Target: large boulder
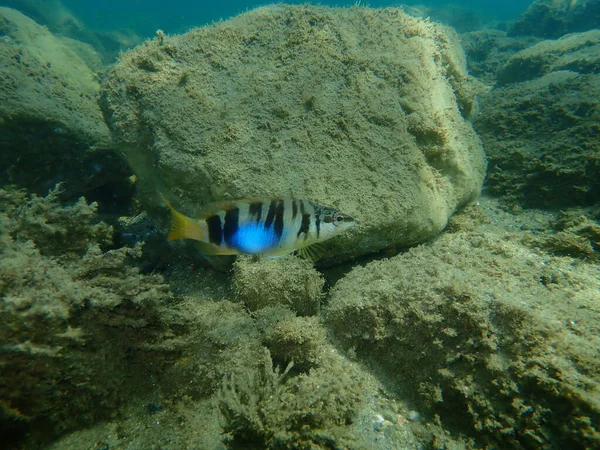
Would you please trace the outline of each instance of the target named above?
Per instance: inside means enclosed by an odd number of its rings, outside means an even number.
[[[94,198],[94,192],[113,180],[126,180],[128,169],[121,158],[112,151],[111,137],[97,102],[100,88],[96,71],[102,66],[99,57],[89,45],[72,39],[58,37],[19,12],[8,8],[0,8],[0,34],[2,41],[0,48],[0,158],[0,183],[13,183],[43,194],[59,182],[68,181],[62,188],[66,197],[77,198],[82,195]]]
[[[600,200],[600,149],[598,145],[600,113],[600,76],[599,71],[600,31],[594,30],[588,32],[566,36],[557,40],[543,41],[514,55],[499,72],[497,86],[481,98],[481,114],[476,118],[475,125],[483,140],[490,163],[488,184],[495,193],[507,196],[508,200],[529,207],[564,207],[568,205],[591,205]]]
[[[466,73],[464,55],[455,33],[442,26],[408,16],[398,9],[340,8],[278,5],[260,8],[237,17],[178,36],[158,36],[122,56],[105,80],[102,104],[112,133],[140,178],[140,191],[149,203],[158,202],[156,190],[172,191],[178,199],[175,206],[192,215],[203,205],[214,200],[262,195],[293,196],[335,206],[358,219],[360,226],[331,241],[328,254],[339,259],[399,244],[408,244],[432,236],[444,228],[450,215],[478,195],[486,166],[481,145],[468,120],[476,94]]]
[[[62,0],[4,0],[2,4],[21,12],[39,24],[45,26],[55,35],[65,38],[70,38],[87,44],[95,49],[104,63],[108,64],[113,63],[119,52],[133,47],[143,41],[143,38],[131,29],[120,29],[100,30],[90,28],[63,4]]]

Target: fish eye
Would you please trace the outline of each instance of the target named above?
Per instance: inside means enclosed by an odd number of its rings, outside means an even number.
[[[344,221],[344,217],[342,214],[336,213],[338,214],[334,214],[331,219],[335,226],[336,225],[340,224]]]

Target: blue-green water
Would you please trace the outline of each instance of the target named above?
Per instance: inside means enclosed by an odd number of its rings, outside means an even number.
[[[269,2],[241,1],[214,2],[187,0],[160,1],[134,0],[110,0],[90,2],[78,0],[66,0],[62,3],[90,27],[96,27],[105,29],[130,28],[142,34],[151,35],[159,28],[168,33],[180,32],[190,27],[197,26],[233,16]],[[428,1],[380,1],[357,2],[371,7],[381,7],[405,5],[419,5],[441,7],[451,4],[473,9],[480,12],[482,16],[497,20],[511,20],[526,9],[530,2],[523,0],[513,0],[500,2],[492,1],[483,2],[475,0],[467,0],[452,2],[430,0]],[[317,2],[289,1],[288,4],[300,4],[309,3],[330,6],[350,6],[358,3],[353,1],[329,1]]]

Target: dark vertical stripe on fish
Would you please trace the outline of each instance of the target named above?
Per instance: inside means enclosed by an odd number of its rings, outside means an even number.
[[[284,200],[278,202],[276,209],[274,224],[274,231],[278,241],[280,240],[283,233],[284,223]]]
[[[321,214],[317,213],[315,215],[315,223],[317,239],[319,238],[320,234],[320,224],[321,220],[320,215]]]
[[[277,204],[277,200],[272,200],[270,203],[267,215],[265,220],[264,227],[268,229],[272,226],[275,216],[276,208]]]
[[[298,237],[304,232],[306,233],[310,224],[310,217],[308,218],[308,222],[307,224],[305,223],[306,219],[305,215],[306,215],[305,211],[304,202],[301,200],[299,200],[300,210],[302,217],[300,228],[298,232],[297,233],[297,237]]]
[[[298,210],[298,208],[296,200],[292,200],[292,221],[296,218]]]
[[[250,217],[250,218],[255,217],[255,222],[258,223],[260,222],[262,214],[262,209],[263,203],[261,202],[252,202],[254,203],[250,203],[248,213]]]
[[[233,237],[238,230],[239,224],[239,208],[236,207],[226,211],[223,229],[223,235],[225,242],[229,245],[231,242]]]
[[[219,215],[212,215],[205,220],[206,224],[208,228],[208,232],[209,242],[216,245],[221,245],[223,236],[221,224],[221,219]]]
[[[297,234],[298,238],[302,233],[306,234],[304,236],[305,241],[308,237],[308,233],[310,226],[310,219],[311,215],[309,214],[302,214],[302,219],[300,228]]]

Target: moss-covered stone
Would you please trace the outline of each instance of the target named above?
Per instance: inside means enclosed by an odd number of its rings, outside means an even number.
[[[281,258],[256,258],[247,256],[238,258],[234,265],[234,271],[233,280],[237,298],[246,305],[249,310],[256,311],[268,307],[280,306],[289,308],[300,315],[314,315],[319,311],[324,281],[320,273],[315,269],[310,261],[293,256]]]
[[[530,47],[542,39],[530,36],[511,37],[504,31],[493,29],[481,29],[483,30],[474,31],[461,34],[461,43],[465,51],[469,73],[489,85],[494,85],[497,80],[498,73],[505,65],[511,56],[526,48]]]
[[[556,40],[543,40],[523,49],[510,57],[510,58],[498,73],[498,85],[504,85],[537,79],[552,72],[567,71],[579,74],[597,74],[600,63],[600,30],[591,30],[586,32],[572,34]]]
[[[273,358],[279,365],[286,366],[291,362],[296,369],[305,372],[314,367],[320,366],[327,357],[327,352],[331,350],[327,344],[326,331],[318,319],[313,317],[287,317],[272,324],[266,331],[264,341]]]
[[[157,354],[167,354],[173,356],[163,374],[157,379],[162,391],[167,393],[167,398],[180,398],[184,397],[195,400],[202,400],[209,398],[219,390],[224,378],[236,374],[242,374],[259,361],[264,360],[264,348],[261,341],[261,335],[253,319],[241,305],[224,299],[217,301],[196,296],[182,298],[167,311],[163,312],[163,318],[173,331],[164,335],[162,339],[147,343],[147,347]]]
[[[526,242],[554,255],[575,257],[584,260],[596,261],[600,260],[600,208],[596,206],[588,209],[574,208],[559,212],[551,225],[555,233],[534,234],[526,238]]]
[[[600,111],[600,75],[592,73],[581,73],[559,70],[528,81],[514,83],[492,90],[481,97],[481,113],[474,122],[485,143],[490,165],[487,183],[493,193],[503,197],[506,203],[526,207],[542,207],[559,208],[577,205],[591,205],[600,200],[600,160],[598,146]]]
[[[60,0],[4,0],[3,5],[16,9],[39,24],[48,28],[54,35],[58,36],[63,40],[71,40],[75,47],[83,50],[84,56],[91,50],[95,50],[92,58],[85,58],[87,62],[94,61],[93,70],[98,68],[97,63],[101,57],[105,64],[113,63],[119,52],[129,49],[143,41],[143,38],[136,34],[133,30],[121,28],[117,30],[110,29],[104,30],[90,28],[81,20]]]
[[[484,143],[489,162],[486,184],[490,191],[499,196],[511,207],[548,208],[562,208],[594,205],[600,198],[600,162],[598,149],[600,80],[597,69],[599,63],[600,33],[597,29],[573,34],[554,40],[542,40],[506,37],[500,32],[495,33],[498,37],[488,37],[484,34],[472,34],[466,37],[467,51],[475,68],[494,87],[480,97],[480,112],[473,121]],[[486,73],[488,65],[496,73]]]
[[[92,50],[88,50],[88,56],[82,58],[82,53],[73,47],[73,41],[55,36],[42,26],[15,10],[2,7],[0,11],[0,31],[3,37],[3,44],[0,51],[3,84],[0,93],[0,116],[4,122],[22,118],[36,119],[55,127],[54,131],[58,136],[72,134],[86,143],[101,148],[110,147],[110,136],[97,103],[99,88],[97,75],[89,67],[100,68],[99,58]],[[86,46],[82,43],[78,43],[82,47]]]

